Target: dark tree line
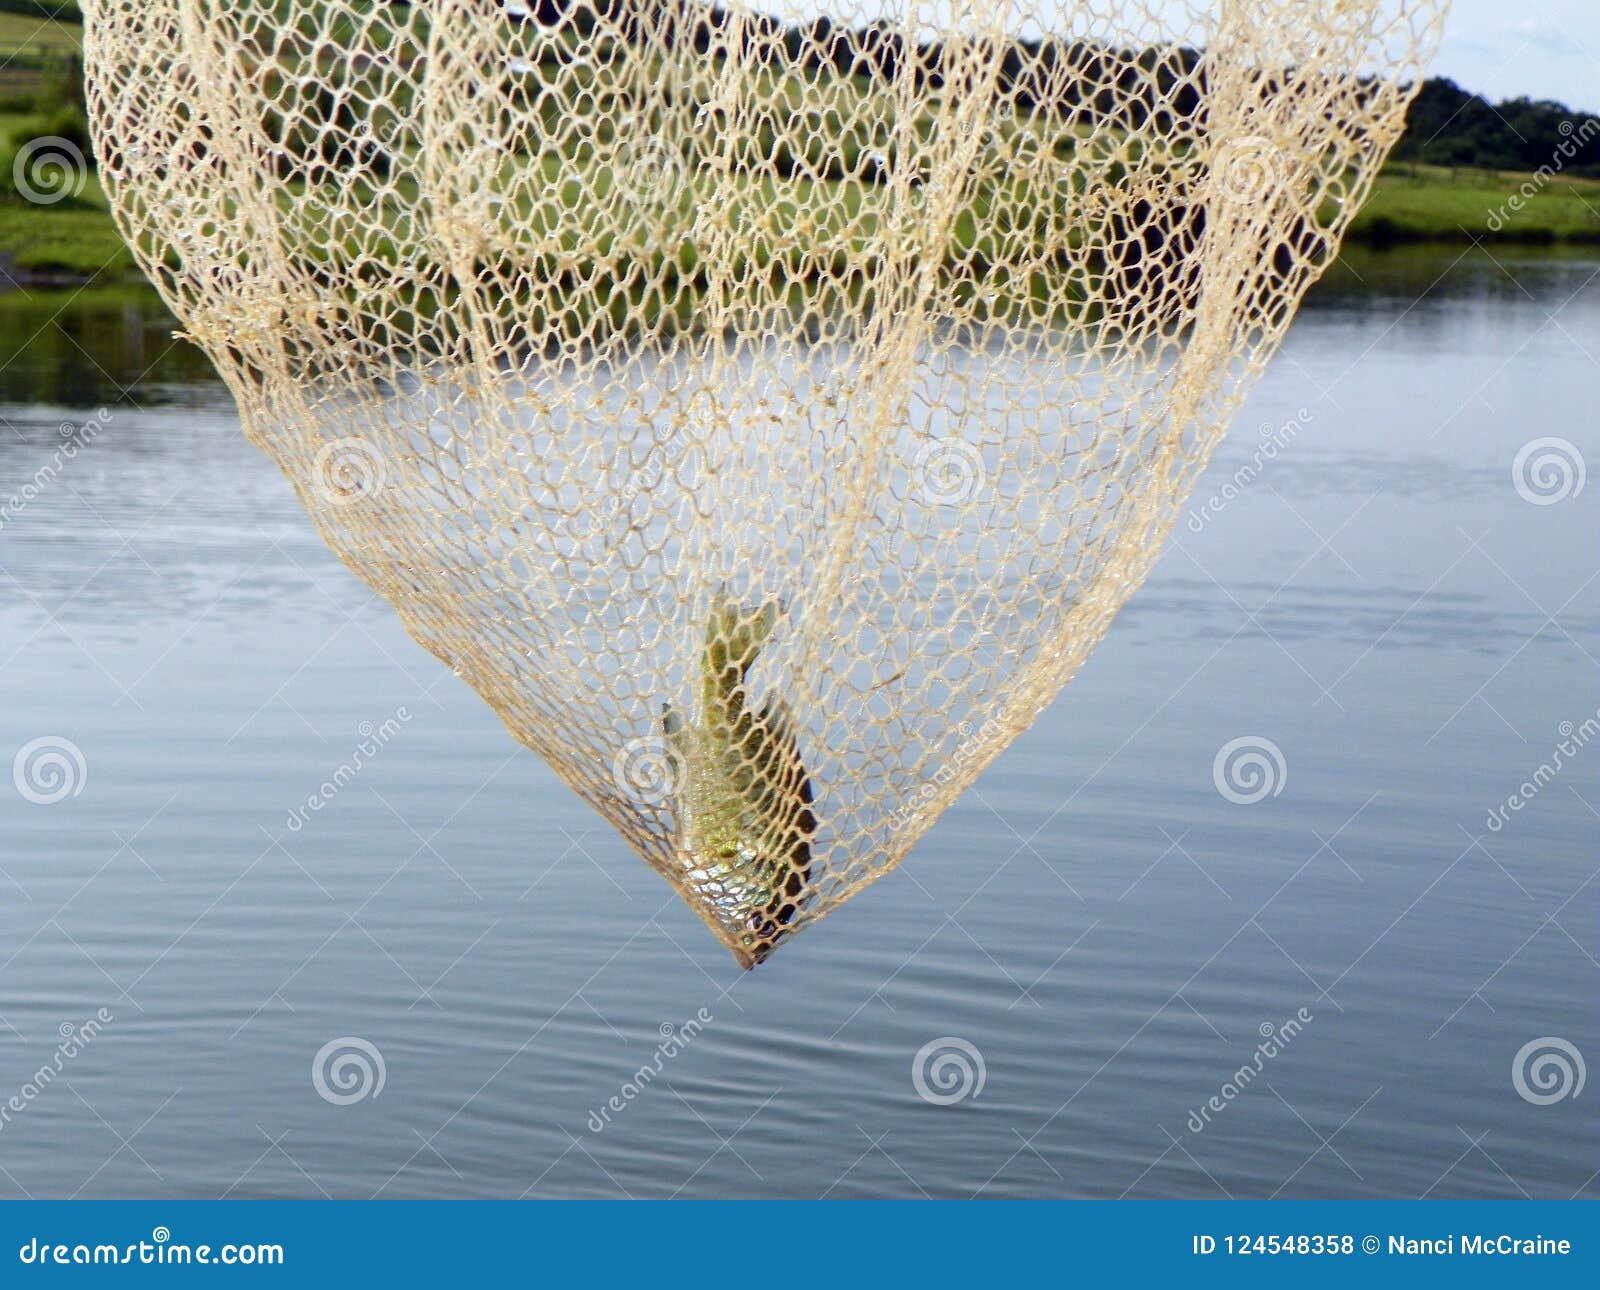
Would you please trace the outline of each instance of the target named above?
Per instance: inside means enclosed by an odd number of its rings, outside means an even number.
[[[0,12],[15,13],[23,16],[77,22],[82,22],[82,13],[76,0],[0,0]]]
[[[1006,53],[997,88],[1019,108],[1053,111],[1072,123],[1104,121],[1114,115],[1118,124],[1133,128],[1196,120],[1204,114],[1205,88],[1198,50],[1123,50],[1086,41],[1018,40]],[[1431,78],[1422,84],[1394,153],[1396,160],[1501,170],[1533,171],[1549,164],[1568,173],[1600,177],[1600,123],[1592,115],[1549,100],[1511,99],[1494,105],[1445,78]],[[911,44],[885,23],[856,30],[823,16],[793,27],[772,16],[744,15],[746,40],[770,48],[780,44],[795,67],[884,80],[901,74],[909,59],[918,82],[937,89],[944,83],[944,51],[939,44]],[[601,24],[624,39],[637,39],[646,21],[659,30],[666,8],[672,36],[700,51],[727,47],[736,20],[723,9],[686,0],[537,0],[529,5],[536,21],[553,26],[563,20],[585,32]]]
[[[1600,122],[1594,113],[1579,112],[1555,101],[1515,98],[1494,105],[1443,77],[1425,80],[1409,111],[1405,131],[1393,154],[1397,160],[1514,171],[1533,171],[1548,165],[1568,173],[1600,177]]]
[[[639,40],[648,30],[700,52],[729,48],[741,33],[748,48],[781,49],[791,66],[809,71],[884,80],[896,78],[909,69],[917,84],[935,90],[945,84],[945,52],[942,44],[909,42],[891,24],[880,22],[856,29],[822,15],[802,24],[787,24],[775,16],[746,12],[740,15],[690,0],[529,0],[530,20],[549,27],[562,23],[585,35],[598,27],[624,40]],[[1084,41],[1021,39],[1005,52],[997,90],[1020,109],[1048,108],[1067,118],[1097,120],[1116,113],[1119,123],[1131,127],[1191,118],[1203,107],[1204,85],[1196,71],[1200,57],[1197,50],[1121,50]]]
[[[1118,124],[1134,128],[1197,120],[1203,113],[1205,92],[1198,50],[1123,50],[1082,41],[1020,40],[1006,53],[998,89],[1019,108],[1052,110],[1071,123],[1103,121],[1115,112]],[[1392,156],[1398,161],[1529,172],[1549,165],[1571,174],[1600,177],[1600,123],[1596,116],[1553,101],[1520,97],[1493,104],[1444,77],[1425,80],[1409,111],[1404,132]],[[911,44],[885,23],[856,30],[823,16],[801,25],[786,25],[776,17],[746,13],[743,18],[746,39],[769,48],[780,44],[795,67],[884,80],[899,75],[910,61],[919,82],[937,90],[944,82],[944,52],[940,44]],[[626,39],[638,39],[645,22],[700,51],[727,46],[735,20],[725,9],[691,0],[526,0],[531,20],[552,27],[564,21],[581,32],[602,26]],[[80,17],[76,0],[0,0],[0,11],[76,20]],[[407,0],[387,0],[404,8]]]

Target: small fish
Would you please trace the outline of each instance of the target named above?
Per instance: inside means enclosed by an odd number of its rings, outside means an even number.
[[[780,610],[776,600],[749,611],[719,591],[708,620],[700,667],[699,722],[692,726],[668,703],[663,712],[663,734],[680,775],[679,850],[692,888],[738,939],[735,955],[747,970],[770,955],[802,904],[810,879],[812,838],[816,830],[811,783],[802,762],[788,709],[779,697],[770,697],[756,713],[747,704],[747,674],[777,625]]]

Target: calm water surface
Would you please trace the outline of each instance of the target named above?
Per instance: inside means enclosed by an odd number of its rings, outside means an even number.
[[[903,868],[746,977],[675,898],[320,546],[281,477],[241,437],[227,398],[150,298],[136,292],[0,299],[0,504],[10,497],[0,536],[0,1106],[0,1196],[252,1196],[1491,1196],[1595,1194],[1600,1098],[1533,1104],[1516,1092],[1512,1061],[1528,1041],[1554,1035],[1600,1061],[1599,748],[1583,748],[1496,832],[1486,822],[1600,705],[1597,486],[1544,506],[1518,495],[1512,461],[1529,440],[1557,436],[1600,464],[1600,264],[1527,252],[1490,259],[1422,251],[1358,259],[1320,287],[1196,495],[1197,512],[1076,682],[929,835]],[[382,1092],[342,1106],[318,1096],[313,1058],[338,1037],[361,1038],[382,1055]],[[75,796],[28,802],[8,776],[14,753],[41,737],[70,740],[84,758]],[[919,1097],[913,1059],[931,1041],[955,1037],[982,1055],[982,1089],[948,1106]],[[1218,749],[1245,736],[1282,751],[1275,795],[1229,802],[1212,781]],[[375,726],[395,734],[301,831],[286,823]],[[663,1040],[702,1011],[711,1018],[635,1097],[622,1092]],[[1257,1058],[1264,1032],[1294,1020],[1272,1057]],[[67,1048],[60,1036],[104,1011],[110,1019]],[[57,469],[65,423],[83,449]]]

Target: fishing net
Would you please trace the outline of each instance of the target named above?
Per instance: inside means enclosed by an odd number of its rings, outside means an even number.
[[[119,225],[145,271],[236,396],[246,433],[284,470],[331,549],[396,608],[408,632],[474,688],[522,742],[610,821],[746,966],[883,875],[1072,677],[1149,570],[1198,472],[1372,183],[1438,32],[1435,0],[1035,0],[881,0],[712,6],[692,0],[86,0],[90,100],[100,171]]]

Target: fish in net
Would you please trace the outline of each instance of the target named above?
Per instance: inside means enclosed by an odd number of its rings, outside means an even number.
[[[1196,477],[1373,183],[1440,32],[1437,0],[882,0],[705,4],[698,0],[84,0],[89,101],[99,170],[117,222],[142,267],[233,392],[245,432],[285,473],[332,551],[392,604],[409,634],[477,690],[511,731],[614,826],[747,967],[884,875],[1072,677],[1148,572]]]

